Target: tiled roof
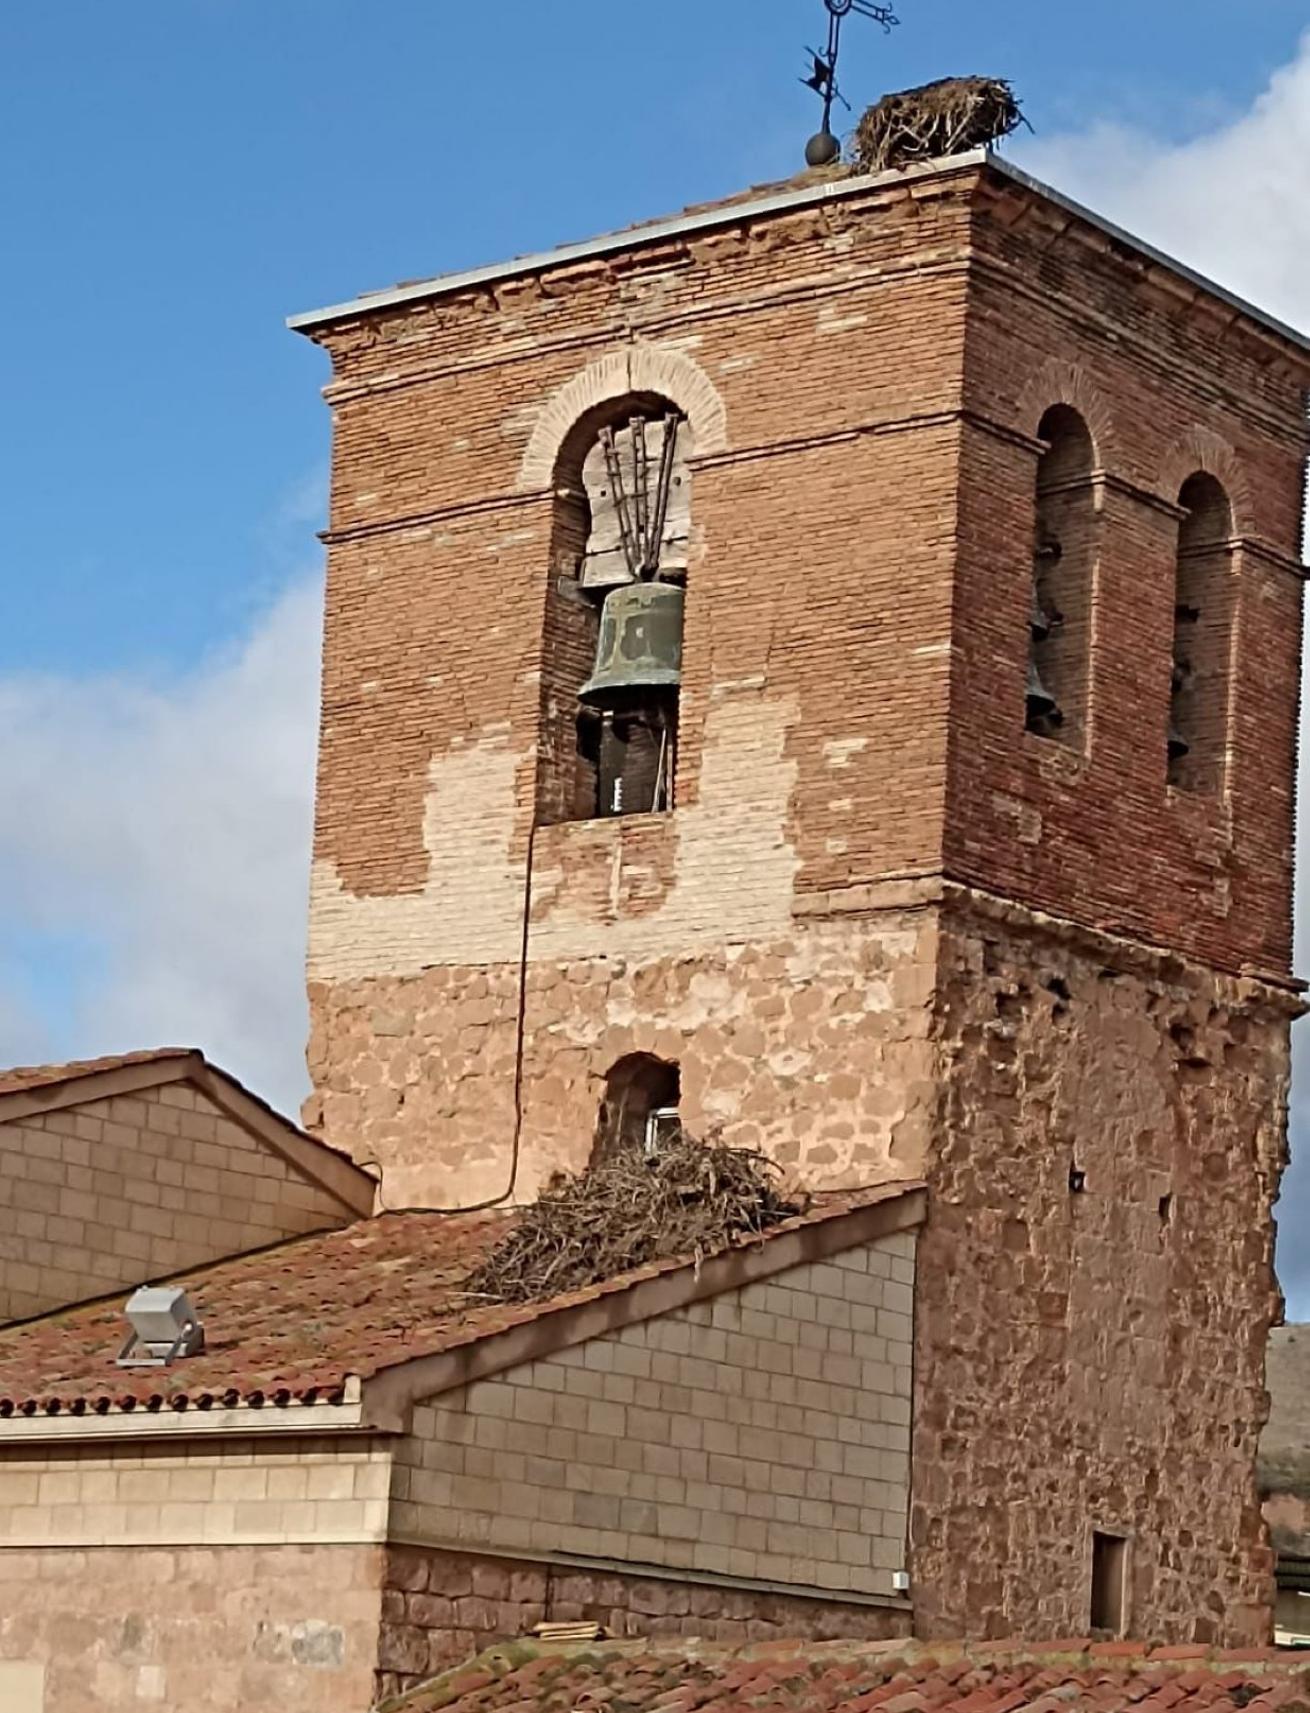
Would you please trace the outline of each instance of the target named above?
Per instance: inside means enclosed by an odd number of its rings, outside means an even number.
[[[162,1369],[119,1369],[114,1362],[127,1334],[121,1296],[0,1330],[0,1417],[95,1413],[119,1409],[168,1409],[339,1401],[349,1377],[365,1379],[404,1362],[441,1353],[687,1265],[690,1258],[662,1262],[547,1302],[507,1306],[469,1297],[461,1288],[476,1264],[514,1220],[511,1212],[450,1215],[415,1212],[382,1215],[183,1274],[174,1281],[185,1286],[205,1328],[206,1351]],[[756,1243],[899,1197],[918,1185],[900,1184],[817,1198],[809,1212],[774,1228]]]
[[[1268,1492],[1294,1492],[1310,1499],[1310,1324],[1291,1324],[1272,1330],[1267,1355],[1267,1384],[1271,1397],[1271,1416],[1260,1441],[1260,1474],[1262,1487]]]
[[[695,1709],[731,1710],[868,1713],[1114,1713],[1131,1708],[1140,1713],[1303,1712],[1310,1704],[1310,1665],[1304,1656],[1263,1652],[1215,1653],[1203,1647],[1148,1648],[1136,1643],[1094,1644],[1084,1639],[1026,1648],[1016,1642],[932,1646],[910,1643],[767,1643],[732,1651],[692,1642],[594,1644],[566,1649],[531,1643],[510,1643],[386,1706],[407,1713],[567,1713],[691,1713]]]
[[[56,1064],[0,1069],[0,1095],[19,1093],[123,1068],[182,1058],[202,1058],[198,1049],[179,1047],[164,1047],[155,1049]]]

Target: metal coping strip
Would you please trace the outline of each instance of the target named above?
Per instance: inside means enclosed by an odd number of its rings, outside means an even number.
[[[962,168],[986,165],[1023,188],[1043,198],[1210,295],[1305,352],[1310,353],[1310,334],[1303,333],[1033,176],[986,147],[915,166],[815,185],[727,204],[696,214],[683,215],[503,262],[366,294],[351,301],[290,316],[286,326],[300,333],[379,310],[444,296],[478,285],[518,277],[608,255],[686,233],[711,229],[780,211],[840,200],[896,182],[912,182]]]

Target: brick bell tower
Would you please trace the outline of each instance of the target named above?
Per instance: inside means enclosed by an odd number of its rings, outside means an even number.
[[[546,255],[372,296],[293,322],[331,354],[334,455],[310,966],[312,1126],[383,1170],[386,1206],[530,1198],[550,1173],[675,1122],[759,1149],[816,1189],[925,1177],[931,1212],[918,1249],[912,1562],[920,1633],[1079,1634],[1087,1627],[1083,1565],[1121,1577],[1135,1633],[1175,1640],[1263,1640],[1270,1585],[1254,1480],[1266,1330],[1277,1309],[1270,1214],[1284,1160],[1289,1026],[1300,1005],[1289,965],[1307,345],[1295,335],[983,152],[879,177],[818,178]]]

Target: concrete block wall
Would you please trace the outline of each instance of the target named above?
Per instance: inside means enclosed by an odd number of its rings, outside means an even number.
[[[0,1322],[29,1316],[300,1234],[342,1225],[354,1215],[327,1190],[307,1178],[223,1111],[203,1091],[179,1081],[0,1122]]]
[[[194,1546],[201,1545],[372,1542],[386,1539],[390,1485],[388,1448],[382,1442],[288,1436],[272,1441],[223,1437],[222,1443],[168,1438],[157,1444],[45,1447],[0,1446],[0,1555],[40,1547],[80,1549],[143,1545]]]
[[[914,1237],[899,1234],[604,1337],[421,1404],[394,1466],[393,1541],[519,1555],[569,1555],[830,1591],[891,1595],[893,1572],[905,1567],[909,1464]]]

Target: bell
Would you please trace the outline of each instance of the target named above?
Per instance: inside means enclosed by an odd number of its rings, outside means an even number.
[[[1030,658],[1026,696],[1027,723],[1030,729],[1035,725],[1042,722],[1061,723],[1063,718],[1059,705],[1046,689],[1041,679],[1035,659]]]
[[[1191,670],[1188,662],[1176,657],[1173,664],[1171,680],[1171,690],[1175,708],[1171,716],[1168,728],[1167,747],[1170,762],[1180,761],[1190,753],[1192,746],[1182,733],[1176,721],[1176,704],[1181,693],[1187,688]]]
[[[1050,636],[1052,626],[1041,600],[1037,586],[1034,583],[1032,591],[1032,605],[1030,617],[1030,632],[1035,640],[1044,640]]]
[[[680,685],[684,602],[684,589],[668,582],[642,580],[611,590],[602,609],[596,661],[592,675],[579,692],[580,701],[603,710],[623,710],[650,698],[652,692],[675,691]]]

